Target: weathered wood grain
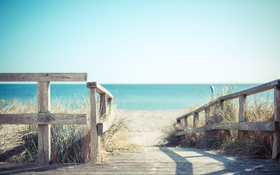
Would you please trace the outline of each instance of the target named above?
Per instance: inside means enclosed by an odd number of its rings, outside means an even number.
[[[191,129],[189,129],[185,131],[176,132],[175,135],[177,137],[182,135],[195,133],[199,132],[203,132],[213,130],[233,130],[252,131],[280,131],[280,122],[278,121],[266,121],[264,122],[247,122],[233,123],[221,124],[217,123],[206,125],[202,127]]]
[[[101,93],[100,96],[100,115],[104,117],[104,115],[108,114],[107,113],[107,104],[106,100],[107,102],[106,95],[105,93]]]
[[[187,130],[188,129],[188,125],[187,118],[184,118],[184,130]]]
[[[41,124],[43,125],[38,125],[38,160],[39,164],[44,165],[48,165],[50,164],[51,150],[51,137],[50,139],[51,133],[51,129],[50,131],[51,125],[47,124]]]
[[[51,151],[51,134],[50,127],[52,127],[48,124],[42,124],[38,125],[38,158],[39,164],[46,165],[48,165],[50,163]],[[38,81],[38,113],[50,113],[50,82],[48,81],[43,81],[45,82],[40,81],[39,83]]]
[[[199,113],[195,113],[193,117],[193,128],[197,128],[199,120]]]
[[[96,92],[100,94],[104,93],[106,94],[106,98],[112,99],[113,97],[113,95],[106,89],[99,84],[100,83],[94,82],[88,82],[87,85],[88,88],[96,88]]]
[[[96,137],[98,137],[97,152],[97,162],[100,163],[101,163],[101,149],[102,141],[103,127],[103,123],[98,123],[97,126],[97,130],[98,136]]]
[[[38,96],[38,113],[49,113],[50,111],[50,83],[49,81],[43,82],[39,81],[38,84],[37,90]]]
[[[244,120],[244,116],[247,104],[247,100],[246,95],[240,95],[239,98],[239,122],[243,122]]]
[[[87,81],[87,73],[0,73],[0,81],[85,81],[83,82]]]
[[[85,125],[87,121],[86,114],[60,114],[40,113],[35,113],[29,114],[23,113],[25,114],[0,114],[0,124],[49,124],[53,125],[66,124],[72,125],[70,124],[81,124]]]
[[[90,157],[92,162],[97,162],[97,158],[98,144],[98,136],[96,124],[97,124],[97,110],[96,93],[96,88],[90,88],[90,118],[91,136],[91,146],[90,144],[91,150]]]
[[[274,87],[274,109],[275,107],[274,121],[275,121],[279,122],[280,120],[280,87],[279,85]],[[279,132],[275,132],[273,133],[273,137],[272,154],[272,159],[276,159],[278,155],[280,148]]]
[[[268,90],[273,89],[275,85],[279,85],[280,83],[280,79],[277,80],[263,84],[246,90],[235,93],[221,97],[220,96],[219,100],[228,100],[232,99],[237,98],[241,95],[246,95],[246,96],[262,92]]]
[[[240,95],[239,98],[239,122],[244,122],[244,117],[246,112],[247,100],[246,95]],[[241,138],[249,134],[248,133],[247,131],[246,131],[238,131],[238,137]]]

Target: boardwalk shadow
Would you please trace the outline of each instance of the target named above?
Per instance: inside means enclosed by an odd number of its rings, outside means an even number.
[[[187,148],[178,149],[174,148],[160,148],[160,150],[173,159],[176,163],[176,174],[198,174],[196,173],[203,174],[212,175],[227,174],[227,173],[240,175],[247,174],[280,174],[280,169],[278,161],[267,160],[257,159],[249,159],[235,158],[231,156],[223,154],[219,154],[211,153],[199,149]],[[189,156],[181,156],[186,155],[186,152]]]
[[[191,175],[195,174],[193,172],[193,167],[192,163],[187,160],[183,157],[178,154],[177,154],[173,151],[168,148],[164,147],[163,147],[161,148],[160,149],[160,150],[170,157],[176,164],[176,175],[185,174]]]
[[[64,164],[56,164],[46,165],[28,164],[0,164],[0,174],[16,174],[25,173],[29,173],[33,174],[34,173],[46,173],[49,171],[58,169],[63,167],[70,166],[72,165],[68,164],[70,165]]]
[[[202,154],[203,157],[208,157],[215,160],[220,162],[223,163],[224,169],[217,171],[206,173],[208,175],[217,175],[231,173],[229,174],[242,175],[257,174],[261,175],[266,174],[272,175],[275,174],[279,175],[280,171],[279,162],[271,160],[258,159],[254,159],[238,157],[233,157],[225,154],[221,154],[209,153],[209,152],[197,149],[193,149],[190,151],[193,151],[197,153]]]

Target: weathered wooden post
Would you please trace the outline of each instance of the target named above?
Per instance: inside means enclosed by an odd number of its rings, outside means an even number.
[[[219,117],[222,118],[222,113],[224,109],[224,100],[219,100],[220,115]],[[230,136],[231,135],[231,131],[229,130],[223,130],[223,133],[225,133],[225,135]]]
[[[97,126],[98,139],[97,152],[97,162],[99,162],[100,164],[101,160],[101,145],[102,141],[103,127],[103,123],[98,123]]]
[[[87,86],[90,90],[90,128],[91,132],[90,133],[91,143],[91,147],[90,158],[93,163],[97,162],[97,155],[98,143],[97,124],[96,126],[98,118],[97,117],[97,109],[96,92],[96,86],[93,85],[89,83],[87,83]]]
[[[204,112],[205,110],[205,124],[203,125],[207,125],[208,120],[209,118],[210,112],[210,108],[209,107],[205,107]],[[209,131],[205,131],[204,133],[204,137],[208,139],[209,137]]]
[[[221,111],[223,111],[224,107],[224,101],[223,100],[219,100],[219,106]]]
[[[197,128],[198,126],[199,117],[199,113],[195,113],[193,117],[193,128]]]
[[[277,84],[274,88],[274,109],[275,107],[274,121],[278,121],[279,123],[280,119],[280,86],[278,85]],[[272,155],[272,159],[276,159],[279,151],[279,131],[274,131],[273,134],[273,138]]]
[[[211,110],[207,107],[205,107],[204,111],[205,109],[205,125],[207,125],[207,121],[208,121],[210,113],[209,115],[210,111]]]
[[[100,93],[100,116],[105,117],[106,117],[107,111],[107,100],[106,93]],[[97,161],[100,162],[101,162],[101,145],[102,141],[101,137],[102,139],[103,127],[103,123],[98,123],[98,148],[97,152],[98,150]]]
[[[39,124],[38,127],[38,160],[39,164],[47,165],[50,163],[51,153],[51,125],[49,124]],[[37,87],[38,85],[38,113],[50,113],[50,82],[48,81],[39,81]]]
[[[188,128],[187,116],[186,118],[185,116],[184,121],[184,130],[187,130]]]
[[[107,102],[106,94],[104,93],[100,93],[100,115],[101,117],[105,117],[105,116],[107,113],[107,104],[106,100]]]
[[[242,122],[244,122],[244,116],[246,111],[247,103],[247,99],[246,97],[248,96],[244,95],[240,95],[239,98],[239,123]],[[240,138],[245,135],[248,131],[238,131],[238,137]]]

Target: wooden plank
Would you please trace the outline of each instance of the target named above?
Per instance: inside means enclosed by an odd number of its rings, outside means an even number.
[[[105,93],[101,93],[100,96],[100,116],[105,117],[103,116],[107,114],[107,104],[106,99],[107,101],[106,96],[106,94]]]
[[[39,164],[44,165],[48,165],[50,164],[51,152],[51,125],[47,124],[42,124],[44,125],[38,125],[38,160]]]
[[[96,92],[100,94],[104,93],[106,94],[106,98],[112,99],[113,97],[113,95],[106,89],[99,84],[100,83],[94,82],[88,82],[87,85],[88,88],[96,88]]]
[[[83,82],[87,81],[87,73],[0,73],[0,81],[85,81]]]
[[[243,122],[244,120],[244,116],[247,104],[247,100],[246,95],[240,95],[239,98],[239,122]]]
[[[209,131],[214,130],[233,130],[252,131],[280,131],[280,122],[278,121],[267,121],[263,122],[245,122],[235,123],[221,124],[217,123],[206,125],[202,127],[191,129],[189,129],[185,131],[176,132],[175,135],[176,137],[179,136],[187,134],[191,134],[193,133]]]
[[[193,128],[197,128],[199,120],[199,113],[195,113],[193,117]]]
[[[91,136],[91,146],[90,144],[91,149],[90,158],[93,163],[97,162],[98,143],[98,135],[96,126],[97,122],[97,110],[96,93],[96,88],[90,88],[90,118]]]
[[[219,102],[220,110],[223,111],[224,107],[224,101],[223,100],[219,100]]]
[[[246,95],[240,95],[239,98],[239,122],[244,122],[244,116],[246,111],[247,101]],[[246,131],[238,131],[238,137],[241,138],[249,134],[248,133],[247,131]]]
[[[275,121],[279,122],[280,120],[280,87],[279,85],[274,87],[274,109],[275,107],[274,121]],[[278,132],[274,132],[273,134],[273,138],[272,153],[272,159],[276,159],[278,155],[280,147],[279,132],[278,130]]]
[[[51,151],[51,133],[50,128],[52,127],[48,124],[42,124],[38,125],[38,158],[39,164],[46,165],[47,165],[50,163]],[[46,81],[42,82],[38,82],[38,113],[50,113],[50,83],[49,81]]]
[[[246,96],[262,92],[268,90],[273,89],[275,85],[279,85],[280,83],[280,79],[277,80],[263,84],[246,90],[235,93],[220,97],[220,98],[217,99],[222,100],[228,100],[232,99],[237,98],[241,95],[246,95]]]
[[[97,148],[98,146],[97,151],[98,149],[97,154],[97,162],[100,163],[101,163],[101,147],[102,139],[103,127],[103,123],[98,123],[97,126],[98,140]]]
[[[184,130],[187,130],[188,129],[188,125],[187,118],[184,118]]]
[[[38,113],[50,113],[50,82],[48,81],[46,82],[38,82],[37,93],[38,91]]]
[[[64,124],[81,124],[85,125],[87,121],[86,114],[59,114],[41,113],[25,114],[27,113],[23,114],[0,114],[0,124],[49,124],[53,125]]]

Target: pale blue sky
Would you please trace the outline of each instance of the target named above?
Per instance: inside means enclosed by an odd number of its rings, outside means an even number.
[[[0,72],[5,73],[26,72],[88,72],[90,81],[97,81],[101,83],[263,83],[280,78],[280,0],[223,0],[219,1],[203,0],[190,1],[186,0],[126,0],[99,1],[43,0],[0,0]]]

